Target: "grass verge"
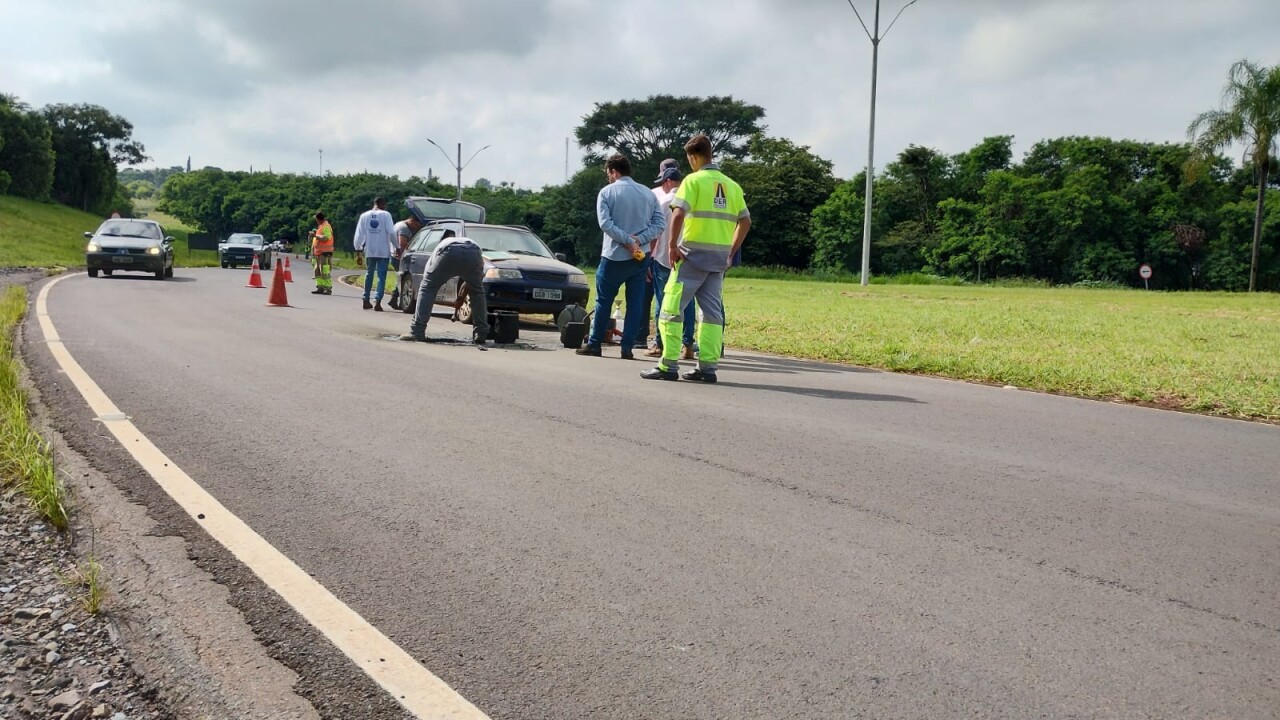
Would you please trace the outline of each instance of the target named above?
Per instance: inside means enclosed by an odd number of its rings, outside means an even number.
[[[1177,293],[1069,288],[899,285],[860,287],[828,283],[748,279],[731,276],[726,283],[727,342],[733,346],[792,356],[999,384],[1077,396],[1137,402],[1233,417],[1280,421],[1280,296],[1272,294]]]
[[[102,609],[106,596],[105,578],[102,566],[92,554],[84,562],[79,564],[71,574],[62,578],[63,583],[75,592],[78,603],[89,615],[97,615]]]
[[[26,305],[26,292],[24,287],[14,286],[7,289],[0,298],[0,418],[3,422],[0,432],[0,482],[6,490],[15,486],[26,496],[34,511],[60,531],[68,528],[67,499],[66,489],[58,475],[51,446],[30,426],[26,394],[21,386],[19,370],[13,351],[12,339],[14,329],[23,316]]]

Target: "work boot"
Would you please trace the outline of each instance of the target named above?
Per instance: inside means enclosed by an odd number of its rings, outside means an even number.
[[[363,309],[368,310],[374,307],[366,297],[363,301]]]
[[[582,356],[602,357],[601,347],[598,345],[587,345],[576,350],[575,354]]]
[[[324,290],[324,294],[327,295],[332,295],[332,288],[325,288]]]
[[[324,289],[322,288],[317,287],[316,289],[311,292],[311,294],[323,295],[324,294]]]
[[[655,345],[648,349],[645,355],[648,357],[658,358],[662,357],[663,351],[660,346]]]
[[[642,379],[673,381],[679,380],[679,376],[677,372],[673,370],[668,370],[663,367],[659,366],[643,372],[640,375]]]
[[[717,377],[715,371],[705,371],[701,369],[696,369],[683,374],[683,379],[690,381],[712,384],[717,383]]]
[[[382,305],[380,300],[374,303],[373,310],[376,312],[384,312]]]
[[[427,338],[424,333],[420,333],[410,332],[399,336],[400,340],[404,341],[427,342]]]
[[[696,354],[692,345],[686,345],[683,345],[681,360],[696,360]]]

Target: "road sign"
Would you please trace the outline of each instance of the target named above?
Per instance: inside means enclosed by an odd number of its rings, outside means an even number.
[[[1144,281],[1144,287],[1149,290],[1149,279],[1152,277],[1153,273],[1151,265],[1143,263],[1139,269],[1139,275]]]

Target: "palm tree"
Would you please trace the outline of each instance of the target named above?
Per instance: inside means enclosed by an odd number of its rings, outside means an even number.
[[[1267,68],[1242,59],[1231,67],[1223,94],[1223,108],[1200,114],[1189,126],[1188,133],[1199,156],[1206,158],[1225,148],[1238,143],[1245,144],[1245,161],[1253,163],[1258,183],[1258,193],[1253,238],[1249,291],[1254,292],[1256,288],[1266,187],[1271,158],[1275,154],[1280,133],[1280,66]]]

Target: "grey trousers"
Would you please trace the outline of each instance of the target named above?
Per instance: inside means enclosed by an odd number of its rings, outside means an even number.
[[[482,341],[486,339],[490,330],[487,318],[487,304],[483,280],[484,272],[484,261],[480,249],[476,246],[455,244],[446,247],[429,261],[418,290],[416,310],[410,328],[412,334],[422,335],[430,318],[435,299],[441,287],[450,279],[456,277],[468,285],[473,319],[473,339]]]

